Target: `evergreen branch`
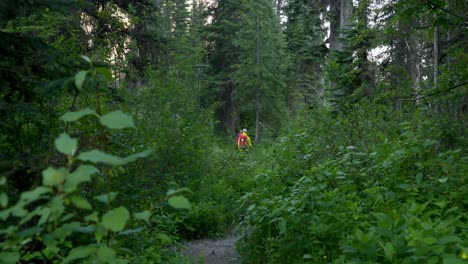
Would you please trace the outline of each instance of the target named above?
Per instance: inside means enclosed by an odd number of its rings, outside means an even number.
[[[454,89],[461,87],[467,84],[468,84],[468,82],[465,82],[458,84],[449,88],[448,89],[437,92],[435,92],[419,96],[415,98],[404,98],[396,99],[399,101],[415,101],[415,102],[425,98],[428,97],[436,95],[453,90]]]
[[[467,21],[467,19],[451,11],[439,6],[438,4],[433,2],[430,0],[426,0],[427,4],[431,6],[433,8],[439,9],[447,13],[452,15],[465,21]]]

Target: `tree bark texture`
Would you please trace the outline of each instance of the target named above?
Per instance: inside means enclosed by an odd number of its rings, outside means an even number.
[[[330,31],[329,36],[329,46],[330,50],[334,51],[338,50],[339,43],[338,37],[339,35],[338,30],[340,26],[340,0],[331,0],[330,3],[330,9],[329,24],[330,22],[329,31]]]
[[[260,95],[259,97],[260,91],[259,73],[260,57],[260,53],[259,32],[259,19],[257,14],[256,21],[256,59],[257,71],[256,92],[256,96],[255,101],[256,99],[255,106],[256,111],[255,130],[255,139],[254,144],[258,144],[259,140],[260,128]]]
[[[348,34],[345,32],[350,28],[351,24],[351,20],[353,13],[353,1],[351,0],[341,0],[340,7],[340,28],[339,37],[340,39],[337,46],[338,50],[343,51],[345,47],[343,40]]]

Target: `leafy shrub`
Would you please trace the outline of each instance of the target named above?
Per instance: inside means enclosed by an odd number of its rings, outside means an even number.
[[[179,230],[181,235],[185,238],[192,239],[210,237],[216,237],[231,231],[240,216],[235,213],[235,210],[238,206],[238,198],[248,190],[252,188],[254,180],[249,176],[259,167],[254,153],[240,153],[224,145],[223,148],[217,147],[213,147],[210,154],[207,158],[211,161],[206,173],[200,178],[194,179],[190,182],[189,189],[198,191],[191,194],[190,198],[192,206],[192,211],[180,215],[181,220]]]
[[[159,230],[152,235],[157,238],[148,250],[132,251],[125,247],[125,242],[130,237],[143,231],[142,224],[151,225],[150,218],[153,212],[149,210],[133,213],[124,206],[116,206],[116,198],[119,194],[110,188],[112,178],[126,164],[149,155],[151,150],[134,153],[124,158],[95,149],[87,150],[77,144],[85,138],[74,138],[63,132],[55,141],[55,147],[65,158],[62,167],[49,167],[42,171],[42,184],[29,191],[22,192],[16,201],[11,201],[4,187],[0,193],[0,206],[4,209],[0,212],[1,226],[0,259],[5,263],[29,262],[66,263],[82,260],[99,263],[127,263],[132,259],[148,260],[152,263],[159,263],[168,258],[169,252],[164,245],[173,244],[172,239]],[[110,129],[119,129],[135,128],[133,118],[118,110],[102,115],[95,111],[87,108],[79,111],[65,113],[60,119],[68,124],[77,123],[90,116],[95,116],[101,125]],[[169,191],[166,197],[170,205],[176,208],[190,208],[190,203],[177,191]],[[79,72],[75,77],[75,84],[80,90],[89,72]],[[95,193],[90,183],[103,182],[107,187],[104,193]],[[0,183],[3,187],[7,182],[3,177]],[[132,255],[142,251],[142,255]],[[107,133],[103,127],[101,133]]]
[[[298,134],[294,131],[295,138],[286,137],[276,149],[281,149],[276,155],[279,165],[256,176],[256,188],[241,198],[239,212],[243,214],[240,226],[241,234],[240,251],[247,263],[282,263],[286,260],[292,263],[401,263],[435,263],[462,262],[460,256],[467,256],[466,201],[467,192],[465,175],[467,174],[466,157],[460,149],[442,151],[440,141],[431,138],[431,134],[422,133],[418,123],[403,123],[399,125],[390,125],[379,134],[388,135],[380,142],[374,138],[378,133],[365,125],[365,121],[357,120],[365,133],[359,134],[358,130],[348,130],[355,136],[357,146],[340,147],[332,145],[328,148],[307,148],[321,145],[320,140],[310,136],[307,132]],[[331,134],[340,135],[341,125],[348,124],[339,122],[329,129]],[[321,156],[315,152],[330,151],[333,155]],[[364,143],[368,136],[374,139]]]

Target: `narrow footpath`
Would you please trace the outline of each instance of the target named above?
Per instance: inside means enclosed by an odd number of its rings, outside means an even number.
[[[189,242],[184,244],[185,248],[182,252],[182,254],[188,257],[193,263],[198,264],[204,263],[205,264],[241,264],[240,258],[236,250],[235,242],[240,238],[237,236],[230,236],[224,238],[213,240],[208,239]]]

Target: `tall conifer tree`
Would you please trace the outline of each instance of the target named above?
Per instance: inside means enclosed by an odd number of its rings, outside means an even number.
[[[239,57],[239,51],[234,45],[234,40],[240,24],[240,12],[241,6],[238,0],[217,0],[208,9],[212,20],[206,30],[206,38],[208,45],[208,57],[210,81],[208,89],[203,97],[203,102],[206,107],[214,104],[216,107],[216,116],[220,123],[221,128],[225,130],[228,135],[234,134],[239,125],[239,101],[235,99],[236,85],[231,75],[234,71],[234,65],[238,63]]]
[[[281,109],[284,108],[285,90],[285,71],[288,64],[288,60],[285,53],[285,41],[280,27],[280,23],[271,0],[251,0],[246,3],[244,11],[241,16],[241,27],[236,36],[235,46],[239,48],[240,54],[240,59],[235,68],[236,70],[232,75],[238,86],[238,91],[237,95],[241,104],[241,115],[249,119],[255,126],[255,142],[259,142],[261,128],[267,127],[273,130],[278,129],[277,125],[284,114]]]
[[[321,17],[325,8],[325,3],[302,0],[289,0],[286,9],[287,20],[285,23],[285,33],[288,46],[288,50],[291,56],[292,63],[288,73],[288,105],[290,110],[296,110],[301,104],[307,107],[324,103],[323,84],[323,63],[327,50],[324,41],[324,37],[326,32],[323,26]]]

